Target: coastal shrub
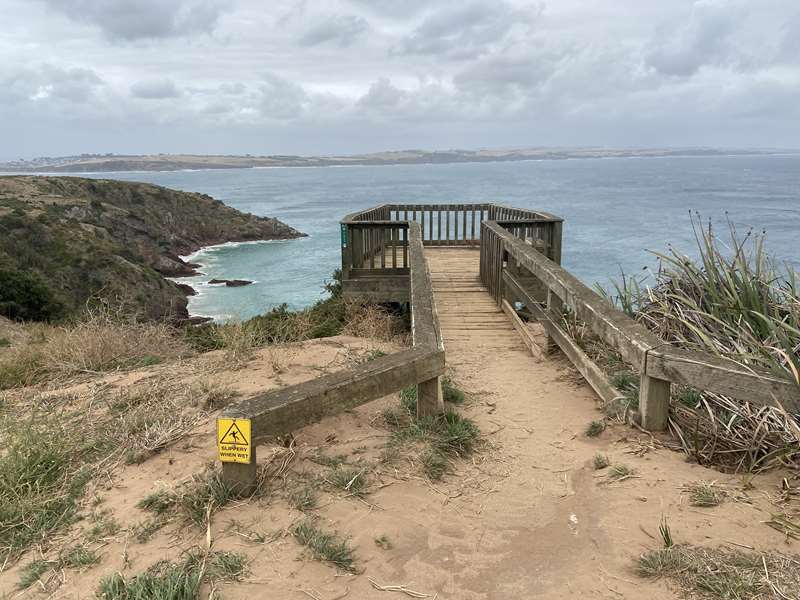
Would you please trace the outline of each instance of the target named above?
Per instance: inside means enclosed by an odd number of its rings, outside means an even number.
[[[614,284],[614,292],[602,291],[608,300],[629,314],[665,341],[677,347],[707,352],[748,366],[765,369],[800,384],[800,280],[792,265],[778,263],[766,250],[764,234],[751,231],[741,234],[730,224],[726,244],[710,224],[705,226],[695,217],[693,224],[697,247],[693,257],[673,248],[667,253],[657,253],[659,267],[650,281],[627,277]],[[781,464],[796,465],[800,457],[800,434],[797,427],[797,417],[775,408],[750,405],[745,399],[736,400],[723,395],[673,385],[670,422],[684,442],[684,450],[701,463],[711,463],[733,470],[758,470]]]
[[[203,326],[190,328],[186,332],[185,340],[197,351],[206,351],[224,349],[233,353],[237,357],[246,356],[248,352],[258,347],[334,336],[343,334],[378,339],[386,341],[394,339],[408,329],[405,317],[402,313],[396,314],[386,307],[350,302],[343,297],[339,270],[324,287],[330,295],[306,309],[295,311],[290,310],[287,304],[282,304],[261,315],[253,317],[245,321],[220,324],[207,324]]]
[[[39,277],[31,273],[15,270],[0,269],[0,315],[14,320],[27,321],[25,320],[44,321],[56,318],[61,314],[63,307],[57,300],[46,282]]]

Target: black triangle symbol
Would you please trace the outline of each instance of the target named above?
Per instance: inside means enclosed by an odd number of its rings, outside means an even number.
[[[246,438],[241,431],[235,421],[233,422],[224,435],[220,439],[220,444],[225,444],[230,445],[247,447],[249,444]]]

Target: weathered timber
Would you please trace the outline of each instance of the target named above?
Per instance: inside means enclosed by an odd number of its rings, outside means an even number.
[[[597,365],[572,339],[562,328],[558,326],[538,303],[534,302],[527,306],[534,317],[545,329],[548,335],[553,341],[560,348],[591,387],[606,404],[620,397],[620,392],[609,383],[606,375]]]
[[[238,403],[224,410],[220,416],[227,418],[247,418],[251,420],[253,443],[272,437],[281,436],[328,416],[333,415],[400,390],[407,386],[430,380],[443,374],[445,365],[444,352],[438,349],[416,348],[375,359],[353,368],[314,379],[310,381],[262,394]]]
[[[663,346],[647,352],[646,371],[648,376],[671,381],[676,384],[692,386],[698,389],[719,393],[757,404],[780,407],[795,414],[800,414],[800,387],[795,383],[760,370],[755,370],[731,360],[727,360],[704,352],[694,352],[668,346]]]
[[[640,378],[639,397],[639,402],[642,428],[652,431],[661,431],[667,429],[671,386],[670,381],[656,378],[642,373]]]
[[[544,352],[534,338],[531,332],[510,304],[505,300],[502,301],[502,309],[511,321],[514,328],[519,334],[523,342],[537,362],[541,361],[544,356]]]

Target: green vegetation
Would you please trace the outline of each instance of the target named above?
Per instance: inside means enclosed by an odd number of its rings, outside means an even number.
[[[205,582],[232,581],[240,580],[246,572],[246,559],[244,555],[232,552],[215,552],[207,553],[196,551],[190,552],[182,563],[163,561],[157,563],[143,573],[127,578],[118,573],[102,580],[97,594],[104,600],[141,600],[155,598],[162,600],[199,600],[201,584]]]
[[[25,589],[42,579],[45,574],[57,575],[58,572],[68,568],[77,569],[83,569],[98,563],[100,558],[96,551],[82,545],[78,545],[73,547],[65,549],[53,560],[37,559],[25,565],[21,568],[20,580],[18,585],[19,589]]]
[[[593,462],[592,462],[594,470],[601,470],[611,465],[610,461],[609,456],[597,453],[593,458]]]
[[[347,542],[334,533],[325,532],[317,526],[312,520],[306,519],[294,527],[292,532],[297,542],[308,549],[314,559],[332,564],[341,570],[352,573],[356,572],[354,552]]]
[[[584,434],[588,437],[597,437],[604,432],[606,428],[606,424],[604,420],[596,420],[590,422],[585,429]]]
[[[63,307],[44,280],[36,274],[14,270],[0,269],[0,316],[4,316],[13,320],[24,320],[47,321],[58,317],[62,314]]]
[[[288,498],[289,505],[301,511],[306,511],[314,509],[318,503],[318,495],[315,487],[308,485],[291,492]]]
[[[379,547],[384,550],[391,550],[394,546],[386,535],[382,535],[375,538],[374,543]]]
[[[456,405],[460,405],[464,403],[465,399],[465,395],[463,391],[455,385],[455,383],[448,377],[442,377],[441,383],[444,401]]]
[[[426,473],[432,480],[440,479],[448,469],[451,458],[466,456],[473,452],[480,436],[480,432],[476,424],[471,420],[462,416],[450,407],[443,415],[416,418],[416,388],[412,386],[401,391],[399,406],[384,411],[384,419],[387,425],[393,431],[390,446],[395,448],[408,444],[420,444],[424,447],[419,457]]]
[[[675,582],[688,596],[716,600],[771,600],[775,598],[791,598],[800,586],[800,562],[797,557],[786,556],[775,552],[761,553],[722,549],[696,547],[687,545],[672,545],[646,552],[639,558],[637,567],[640,575],[646,577],[665,577]]]
[[[685,490],[689,495],[691,505],[698,507],[712,507],[720,505],[724,500],[726,496],[725,490],[719,488],[712,483],[702,481],[685,486]]]
[[[369,479],[366,468],[350,467],[339,465],[330,472],[327,477],[328,481],[335,487],[353,496],[362,497],[368,493]]]
[[[177,513],[186,521],[204,528],[208,518],[214,511],[228,503],[234,496],[233,491],[223,482],[220,472],[210,469],[199,475],[195,475],[190,481],[175,489],[162,489],[150,494],[138,503],[137,507],[150,512],[157,516]]]
[[[635,476],[635,470],[628,466],[624,464],[614,464],[608,473],[609,480],[614,481],[622,481],[630,478]]]
[[[684,349],[703,351],[750,366],[765,369],[800,384],[800,289],[798,275],[790,264],[781,265],[766,252],[764,235],[749,231],[742,235],[730,224],[727,245],[710,226],[704,227],[698,218],[693,223],[697,242],[696,259],[671,248],[667,254],[655,253],[660,263],[650,283],[623,275],[611,293],[599,289],[609,300],[668,343]],[[721,395],[674,385],[670,419],[683,438],[685,451],[701,463],[714,463],[733,470],[759,470],[781,464],[797,464],[800,450],[792,417],[777,409],[752,410],[746,403]]]

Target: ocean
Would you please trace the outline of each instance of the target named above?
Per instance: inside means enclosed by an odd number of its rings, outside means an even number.
[[[800,155],[767,156],[737,156],[551,160],[515,162],[309,168],[279,168],[161,172],[124,172],[91,174],[86,176],[149,182],[177,189],[207,193],[240,210],[277,218],[310,235],[306,239],[260,243],[227,244],[202,250],[187,258],[202,265],[202,275],[182,279],[198,291],[189,304],[190,313],[220,320],[249,318],[284,302],[292,308],[304,308],[323,297],[323,284],[340,262],[338,221],[346,214],[380,203],[450,203],[495,202],[546,211],[564,217],[563,265],[587,284],[606,284],[622,272],[637,276],[658,263],[649,251],[664,252],[671,246],[694,255],[695,244],[690,213],[698,213],[705,224],[709,219],[722,235],[731,223],[741,234],[750,229],[767,232],[767,249],[779,259],[800,268]],[[206,285],[210,278],[234,278],[255,280],[252,286],[233,288]]]

